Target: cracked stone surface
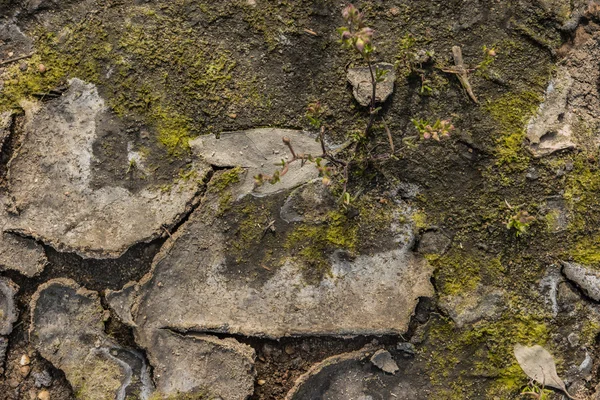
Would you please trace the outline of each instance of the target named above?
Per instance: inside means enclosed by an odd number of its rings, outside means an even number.
[[[17,321],[19,313],[15,303],[15,296],[20,288],[17,285],[9,279],[0,277],[0,375],[2,375],[4,371],[4,365],[9,342],[8,337],[11,333],[13,329],[13,324]]]
[[[8,232],[3,232],[0,236],[0,270],[15,270],[28,277],[32,277],[42,272],[47,263],[47,259],[43,247],[34,241]],[[4,218],[0,210],[0,225],[4,226]]]
[[[101,305],[98,294],[80,287],[75,282],[65,279],[56,279],[41,285],[31,299],[31,320],[30,333],[32,343],[42,356],[64,372],[78,397],[82,399],[107,400],[125,400],[129,394],[139,393],[141,399],[148,399],[153,389],[148,367],[143,357],[137,352],[122,347],[104,333],[104,324],[107,314]]]
[[[529,122],[526,136],[529,141],[529,148],[533,154],[537,157],[548,155],[560,150],[571,149],[576,147],[573,136],[572,127],[574,120],[572,112],[567,110],[567,105],[569,93],[574,82],[568,70],[563,68],[558,70],[557,75],[551,82],[546,91],[544,102],[541,104],[537,113]]]
[[[220,167],[242,167],[248,170],[243,182],[237,190],[236,197],[242,196],[252,191],[264,195],[294,187],[318,177],[318,171],[312,164],[308,163],[302,167],[300,162],[291,163],[284,179],[274,185],[268,184],[253,189],[254,185],[254,177],[260,173],[271,176],[276,170],[282,168],[275,165],[283,160],[290,161],[292,156],[287,146],[283,143],[282,138],[286,137],[290,139],[295,152],[317,156],[322,154],[321,145],[316,142],[314,137],[305,132],[286,129],[263,128],[245,131],[222,133],[218,139],[213,136],[206,136],[200,137],[190,142],[192,149],[210,164]]]
[[[298,232],[318,232],[319,224],[296,225],[285,222],[279,214],[290,193],[280,193],[258,198],[248,196],[242,200],[233,201],[233,194],[239,197],[250,189],[247,183],[249,172],[240,173],[239,182],[222,191],[210,184],[202,205],[176,233],[156,258],[151,271],[140,284],[132,311],[132,317],[143,343],[147,343],[154,330],[166,327],[179,331],[218,332],[275,338],[294,335],[379,335],[405,332],[419,298],[434,295],[430,280],[432,268],[427,261],[410,250],[414,241],[412,224],[400,221],[410,220],[411,209],[401,202],[388,212],[397,216],[390,219],[385,226],[376,226],[387,239],[387,247],[372,251],[368,254],[351,254],[341,249],[331,251],[319,265],[326,264],[329,271],[316,281],[305,280],[306,268],[316,268],[300,261],[283,241]],[[254,259],[257,246],[264,249],[271,259]],[[265,236],[270,219],[275,232]],[[255,141],[272,141],[264,136],[256,136]],[[219,171],[212,179],[218,183],[222,176]],[[245,215],[252,216],[247,223],[239,221]],[[257,215],[250,212],[251,207],[258,207]],[[244,250],[249,253],[250,260],[245,262]],[[245,250],[239,242],[249,240]],[[376,241],[382,246],[384,241]]]
[[[563,262],[563,273],[565,277],[579,287],[589,297],[596,301],[600,301],[600,273],[577,263]]]
[[[224,400],[245,400],[254,392],[254,362],[255,354],[252,347],[240,343],[233,339],[219,339],[213,336],[205,335],[188,334],[182,335],[166,329],[159,329],[154,331],[147,346],[149,359],[154,369],[153,371],[158,393],[167,397],[178,393],[201,394],[209,398],[220,398]]]
[[[347,74],[347,78],[353,88],[353,94],[358,103],[363,106],[367,106],[371,103],[372,92],[371,75],[368,67],[357,67],[355,68],[349,68]],[[375,93],[376,102],[381,103],[385,102],[389,96],[393,93],[394,89],[395,75],[395,70],[393,65],[388,63],[378,63],[373,67],[388,71],[382,82],[378,82],[376,86],[376,95]]]
[[[536,114],[529,122],[527,128],[527,145],[535,157],[543,157],[561,150],[577,148],[589,150],[595,149],[600,142],[598,116],[600,109],[600,95],[597,83],[600,76],[597,66],[599,61],[600,39],[600,34],[596,32],[590,34],[580,25],[576,30],[572,48],[567,56],[560,64],[555,72],[555,76],[548,86],[544,101],[540,106]],[[574,21],[576,27],[579,20],[578,16]]]
[[[199,182],[194,179],[180,179],[167,190],[149,186],[136,191],[116,185],[107,184],[103,185],[93,184],[94,172],[92,166],[95,161],[93,146],[103,129],[114,129],[103,99],[99,96],[95,86],[76,79],[71,79],[69,88],[61,97],[43,104],[23,104],[26,111],[24,143],[9,163],[8,190],[9,208],[15,212],[6,219],[4,231],[13,231],[38,239],[62,251],[76,252],[84,257],[117,257],[134,244],[149,241],[165,234],[163,227],[171,227],[188,212],[199,190]],[[201,178],[207,173],[208,167],[200,163],[194,167]]]
[[[419,373],[418,368],[412,369],[412,361],[404,359],[398,366],[400,371],[393,375],[385,372],[371,364],[370,358],[375,352],[375,347],[367,347],[358,351],[339,355],[328,358],[314,366],[297,380],[294,386],[286,396],[284,400],[310,400],[314,399],[343,400],[354,399],[358,400],[387,399],[412,400],[423,399],[429,385],[429,378]]]

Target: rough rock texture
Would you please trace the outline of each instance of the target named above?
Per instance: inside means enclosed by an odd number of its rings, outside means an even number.
[[[9,216],[4,229],[19,232],[38,239],[60,250],[74,251],[85,257],[117,257],[135,243],[149,241],[164,234],[164,227],[171,227],[186,213],[198,192],[199,184],[195,179],[179,180],[166,191],[156,187],[147,187],[135,192],[116,185],[93,185],[94,144],[102,129],[109,129],[110,119],[103,100],[94,86],[77,79],[72,79],[68,90],[63,96],[44,105],[30,104],[26,106],[25,140],[23,145],[10,162],[8,183],[10,206],[17,214]],[[205,166],[197,166],[198,175],[203,176],[206,172]]]
[[[428,378],[417,370],[412,370],[410,361],[405,361],[399,365],[401,371],[393,375],[385,373],[370,363],[369,359],[375,350],[371,347],[367,347],[361,350],[331,357],[314,366],[305,374],[300,377],[290,392],[286,395],[285,400],[310,400],[314,399],[345,400],[352,399],[361,400],[380,399],[419,400],[424,398],[424,394],[428,388]]]
[[[129,326],[134,326],[133,318],[131,314],[131,307],[139,285],[134,282],[129,282],[120,291],[106,290],[105,297],[107,304],[121,322]]]
[[[398,371],[398,367],[396,363],[389,352],[380,348],[369,360],[376,366],[386,373],[394,374]]]
[[[167,396],[175,395],[179,393],[196,394],[201,394],[209,398],[220,398],[224,400],[246,400],[254,391],[254,362],[255,354],[252,347],[240,343],[233,339],[219,339],[212,336],[188,334],[184,335],[178,334],[166,329],[159,329],[154,331],[151,341],[148,345],[148,357],[154,369],[154,376],[158,393]]]
[[[7,278],[0,278],[0,375],[2,375],[4,371],[4,365],[6,357],[6,353],[8,346],[8,335],[10,335],[13,329],[13,324],[17,321],[18,315],[18,310],[15,303],[15,296],[20,288],[17,285]]]
[[[39,287],[31,302],[31,324],[30,329],[31,341],[41,355],[63,371],[71,384],[78,398],[94,400],[123,400],[130,394],[141,393],[143,398],[148,398],[152,390],[152,384],[147,366],[142,356],[134,351],[123,348],[104,333],[104,323],[106,313],[101,306],[97,293],[81,288],[71,280],[57,279],[48,282]]]
[[[347,74],[347,79],[353,87],[353,93],[356,100],[363,106],[367,106],[371,103],[372,92],[371,75],[368,67],[358,67],[356,68],[349,68]],[[376,84],[376,102],[381,103],[386,101],[388,97],[394,92],[395,70],[393,64],[383,63],[378,63],[373,67],[388,71],[385,76],[383,81]]]
[[[17,285],[7,278],[0,278],[0,335],[9,335],[12,331],[13,324],[17,321],[18,315],[18,310],[16,307],[14,298],[20,288]]]
[[[15,270],[28,277],[32,277],[40,273],[45,267],[47,260],[43,247],[34,241],[8,232],[3,232],[0,236],[0,270]],[[3,214],[0,210],[0,225],[3,225]]]
[[[563,262],[563,272],[566,278],[577,285],[589,297],[596,301],[600,301],[600,273],[585,267],[585,266],[575,263]]]
[[[550,84],[547,89],[544,102],[541,104],[537,114],[529,122],[527,129],[527,138],[529,141],[529,147],[534,156],[539,157],[551,154],[557,151],[567,149],[571,149],[576,146],[574,142],[572,127],[575,118],[571,111],[567,111],[567,105],[569,94],[574,81],[567,69],[562,68],[557,71],[557,75]]]
[[[536,157],[546,156],[559,150],[575,148],[594,149],[600,142],[600,138],[597,132],[600,125],[597,120],[597,116],[600,111],[600,95],[597,82],[600,75],[598,71],[600,34],[596,32],[590,34],[582,25],[576,30],[572,48],[568,55],[557,68],[554,79],[550,83],[546,92],[545,101],[541,104],[537,113],[529,122],[527,129],[527,139],[529,148]]]
[[[455,295],[449,295],[441,297],[439,301],[440,308],[446,312],[452,319],[458,327],[462,327],[470,323],[476,322],[482,319],[492,319],[500,314],[505,303],[503,290],[496,288],[480,285],[472,292],[462,293]]]
[[[191,141],[190,145],[194,151],[210,164],[220,167],[232,167],[239,166],[248,170],[243,183],[239,188],[237,197],[248,193],[254,189],[254,177],[260,173],[272,176],[276,169],[281,169],[281,160],[291,161],[293,156],[282,140],[285,137],[289,138],[296,153],[310,154],[316,157],[322,154],[321,146],[315,139],[306,132],[284,129],[263,128],[237,132],[222,133],[218,139],[213,136],[204,136]],[[284,179],[274,185],[268,184],[255,188],[253,192],[263,194],[272,193],[297,186],[318,176],[318,171],[311,162],[302,167],[300,161],[290,164]]]
[[[178,331],[219,332],[276,338],[294,335],[340,335],[384,334],[405,332],[419,298],[431,296],[434,291],[429,280],[432,270],[428,263],[410,250],[414,240],[411,224],[398,222],[410,219],[411,209],[401,204],[388,209],[390,217],[386,223],[375,224],[385,238],[376,240],[377,245],[387,247],[371,250],[370,254],[350,253],[342,248],[344,243],[357,240],[344,236],[357,228],[350,220],[346,226],[328,230],[327,222],[301,225],[288,224],[280,218],[281,209],[287,200],[279,194],[235,201],[251,190],[248,178],[250,171],[236,176],[226,190],[223,185],[226,174],[216,174],[202,205],[177,232],[170,243],[155,260],[151,273],[142,282],[133,311],[133,319],[139,330],[143,344],[148,342],[146,336],[156,329],[168,327]],[[264,149],[279,140],[279,132],[269,131],[276,138],[269,137],[267,131],[253,137],[253,147]],[[209,150],[213,160],[225,159],[232,151],[226,146],[219,150]],[[327,269],[317,281],[306,280],[306,274],[318,268]],[[309,249],[316,241],[328,243],[332,250],[326,253],[323,248]],[[348,218],[329,208],[326,212],[340,219]],[[260,162],[260,158],[246,163],[252,169]],[[294,247],[303,240],[309,241],[294,253]],[[247,133],[241,133],[243,140],[247,140]],[[264,249],[266,258],[259,258]],[[222,163],[235,163],[234,159]],[[269,226],[276,230],[269,233]]]

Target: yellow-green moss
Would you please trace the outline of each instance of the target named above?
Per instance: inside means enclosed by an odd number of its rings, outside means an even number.
[[[450,379],[454,381],[474,376],[484,376],[494,379],[490,385],[482,389],[486,391],[486,399],[509,399],[519,392],[519,388],[527,382],[527,378],[518,365],[513,355],[513,346],[517,343],[528,345],[538,344],[545,345],[549,337],[549,330],[543,319],[533,315],[524,315],[520,313],[507,313],[499,321],[491,322],[483,321],[464,329],[457,329],[451,321],[438,321],[431,329],[429,343],[423,354],[428,357],[429,370],[433,372],[432,382],[436,388],[431,398],[436,399],[459,399],[464,394],[460,386],[448,388],[442,385]]]
[[[435,275],[439,293],[443,295],[456,295],[474,290],[484,277],[497,281],[501,276],[505,270],[498,257],[488,257],[481,255],[471,254],[454,249],[444,256],[436,258],[429,258],[436,268]]]
[[[240,167],[236,167],[223,172],[218,174],[211,179],[209,187],[209,191],[214,192],[220,193],[232,185],[240,182],[240,175],[245,171]]]
[[[412,218],[416,228],[420,230],[420,229],[424,229],[428,227],[427,220],[427,215],[422,211],[416,211],[412,216]]]
[[[498,165],[509,164],[516,167],[520,170],[525,168],[530,158],[523,148],[523,141],[525,137],[526,124],[528,120],[536,111],[542,99],[541,94],[529,91],[515,93],[509,93],[502,96],[495,100],[488,103],[485,108],[499,125],[500,136],[497,140],[497,145],[495,151]]]

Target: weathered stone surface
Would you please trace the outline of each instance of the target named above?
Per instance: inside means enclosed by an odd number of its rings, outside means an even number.
[[[451,239],[446,235],[443,232],[431,230],[423,233],[419,241],[418,248],[419,253],[426,255],[429,254],[437,255],[441,255],[445,253],[448,249],[451,243]]]
[[[371,83],[371,75],[368,67],[359,67],[355,68],[349,68],[347,74],[347,79],[353,87],[353,93],[356,100],[363,106],[368,106],[371,101],[373,87]],[[394,89],[395,75],[394,65],[387,63],[380,63],[373,67],[388,71],[383,81],[376,84],[376,94],[375,96],[376,102],[381,103],[386,101],[388,97],[392,94]]]
[[[184,335],[178,334],[166,329],[158,329],[153,332],[151,340],[148,344],[148,357],[154,368],[154,374],[157,390],[161,395],[169,396],[181,393],[192,394],[202,394],[208,398],[220,398],[224,400],[245,400],[253,393],[255,372],[254,367],[255,352],[251,347],[240,343],[233,339],[226,339],[222,340],[212,336],[188,334]]]
[[[33,49],[33,40],[25,35],[19,28],[17,25],[11,22],[4,21],[0,21],[0,61],[29,54]]]
[[[221,133],[219,140],[213,136],[204,136],[191,141],[190,145],[194,151],[210,164],[220,167],[232,167],[239,166],[248,170],[243,183],[238,189],[236,197],[252,192],[263,194],[273,193],[295,187],[317,177],[318,171],[313,164],[308,163],[302,167],[300,162],[295,162],[289,165],[289,170],[281,181],[273,185],[269,184],[254,188],[254,176],[259,174],[272,175],[277,169],[281,169],[281,160],[291,161],[293,157],[288,148],[281,139],[285,137],[290,139],[295,152],[317,156],[323,154],[320,144],[316,142],[315,138],[304,132],[285,129],[264,128],[238,132]]]
[[[342,400],[354,399],[359,400],[386,399],[413,400],[424,399],[429,388],[429,378],[417,369],[413,369],[411,362],[406,361],[399,365],[400,371],[394,375],[388,374],[370,364],[369,358],[375,350],[371,347],[367,347],[359,351],[333,356],[314,366],[297,380],[294,386],[286,396],[284,400],[311,400],[315,399]]]
[[[576,147],[573,136],[572,127],[574,117],[567,107],[568,96],[573,84],[573,79],[568,70],[562,68],[557,71],[557,75],[551,82],[547,89],[544,102],[541,104],[537,113],[529,122],[526,136],[529,141],[529,148],[536,157],[544,156],[560,150],[569,149]]]
[[[12,332],[13,324],[17,321],[18,315],[18,310],[16,307],[14,298],[19,289],[17,285],[7,278],[0,277],[0,335],[8,335]]]
[[[0,114],[0,154],[4,153],[3,152],[4,144],[6,140],[10,135],[10,126],[11,128],[13,114],[10,112],[5,112]]]
[[[34,241],[8,232],[2,232],[0,235],[0,270],[15,270],[28,277],[32,277],[40,273],[44,268],[47,262],[43,247]],[[0,209],[0,224],[3,224],[3,213]]]
[[[48,282],[39,287],[31,301],[31,320],[30,335],[32,343],[41,355],[63,371],[80,399],[101,400],[124,400],[129,394],[138,393],[143,398],[147,398],[153,389],[147,366],[142,356],[131,350],[122,348],[104,333],[104,321],[106,314],[101,306],[99,297],[96,293],[79,287],[75,282],[64,279],[57,279]]]
[[[414,240],[409,207],[401,202],[382,212],[388,214],[385,224],[367,220],[379,230],[369,254],[351,253],[341,248],[348,230],[356,225],[325,232],[327,222],[314,221],[299,225],[286,223],[280,216],[288,192],[255,198],[247,195],[251,189],[247,179],[251,172],[244,172],[238,182],[225,189],[210,184],[203,204],[177,232],[156,258],[150,274],[142,281],[132,312],[142,343],[146,343],[154,330],[168,327],[178,331],[219,332],[276,338],[295,335],[333,335],[388,334],[405,332],[419,298],[434,295],[430,279],[432,268],[425,260],[410,251]],[[299,236],[312,232],[312,240],[328,241],[329,251],[315,250],[320,260],[302,262],[303,249],[295,250],[290,237]],[[318,268],[328,268],[316,281],[306,280],[306,274]],[[268,142],[270,138],[255,136],[255,147],[262,148],[260,140]],[[328,215],[337,215],[337,207],[326,209]],[[219,171],[213,178],[216,183],[222,179]],[[257,161],[247,163],[255,169]],[[216,150],[212,159],[220,159]],[[233,159],[222,164],[235,163]]]
[[[280,216],[285,221],[289,223],[296,222],[301,222],[307,220],[314,220],[323,217],[326,212],[335,204],[335,200],[331,193],[319,182],[311,182],[296,189],[290,194],[281,208]]]
[[[590,33],[581,27],[577,28],[581,15],[574,12],[571,20],[574,25],[567,30],[575,30],[575,37],[569,48],[564,51],[569,53],[561,62],[556,71],[555,76],[547,90],[545,100],[540,107],[537,114],[529,122],[527,129],[527,144],[535,157],[541,157],[563,149],[576,148],[586,149],[591,151],[595,150],[600,142],[600,125],[597,116],[600,111],[600,95],[597,83],[600,76],[600,72],[597,67],[599,61],[600,47],[600,33],[596,32]]]
[[[105,294],[105,298],[110,308],[116,315],[121,322],[129,326],[135,326],[131,312],[131,308],[139,286],[134,282],[130,282],[124,286],[121,290],[117,291],[110,290],[106,290]]]
[[[450,295],[442,296],[439,301],[439,307],[449,315],[459,328],[482,319],[492,319],[500,315],[505,303],[504,298],[504,292],[498,288],[486,287],[480,284],[474,291],[461,293],[454,295]]]
[[[600,273],[577,263],[563,262],[563,272],[566,278],[578,286],[589,297],[596,301],[600,301]]]
[[[9,164],[8,192],[9,206],[14,212],[7,220],[4,230],[19,232],[42,241],[60,250],[76,252],[85,257],[118,257],[135,243],[149,241],[164,234],[164,227],[173,226],[189,210],[200,188],[196,179],[181,179],[166,191],[157,186],[147,186],[135,191],[117,185],[93,183],[95,173],[92,169],[95,155],[93,147],[101,129],[112,128],[112,119],[94,85],[72,78],[69,88],[61,97],[43,104],[23,104],[26,111],[26,120],[23,144]],[[199,176],[204,176],[208,167],[200,163],[195,168]]]
[[[371,363],[379,368],[383,371],[390,374],[394,374],[399,370],[398,366],[388,351],[381,349],[376,351],[370,359]]]

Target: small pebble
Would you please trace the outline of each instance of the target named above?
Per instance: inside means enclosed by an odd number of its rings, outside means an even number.
[[[28,68],[28,67],[27,63],[21,63],[19,66],[20,71],[25,72]]]
[[[30,364],[30,358],[25,354],[23,354],[20,359],[20,364],[21,366],[25,366]]]
[[[286,345],[284,350],[286,354],[291,355],[295,353],[295,349],[294,347],[290,345]]]
[[[266,382],[267,381],[263,379],[259,379],[257,382],[259,386],[261,386],[265,384]]]
[[[39,392],[38,396],[37,396],[39,400],[50,400],[50,393],[47,391],[49,390],[43,390]]]
[[[46,68],[44,64],[39,64],[38,69],[40,73],[44,73],[46,72]]]
[[[28,376],[31,370],[31,367],[27,365],[26,365],[19,367],[20,374],[25,378]]]

